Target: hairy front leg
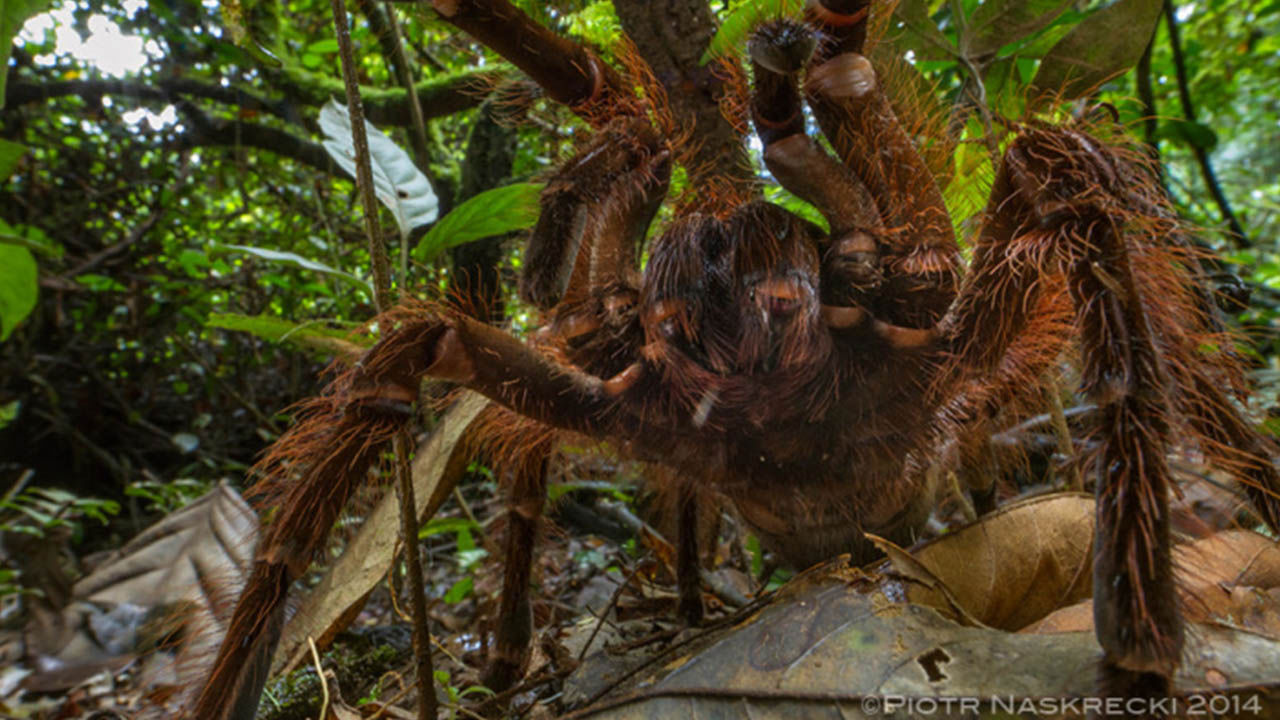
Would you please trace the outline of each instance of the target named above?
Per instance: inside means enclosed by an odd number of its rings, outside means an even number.
[[[994,373],[1014,343],[1033,334],[1032,317],[1052,275],[1065,274],[1082,351],[1082,390],[1097,405],[1096,448],[1090,464],[1096,469],[1095,627],[1105,655],[1100,671],[1100,689],[1109,695],[1147,697],[1166,696],[1184,639],[1171,562],[1168,505],[1171,481],[1165,458],[1170,440],[1171,381],[1164,356],[1178,348],[1154,330],[1149,308],[1165,299],[1145,295],[1169,284],[1135,271],[1133,254],[1145,252],[1142,238],[1125,235],[1144,220],[1130,211],[1125,185],[1116,181],[1130,156],[1092,136],[1073,130],[1036,130],[1017,137],[999,168],[969,277],[956,304],[939,329],[955,360],[939,381],[949,383]],[[1166,272],[1179,272],[1171,262]],[[1043,351],[1057,353],[1051,343]]]

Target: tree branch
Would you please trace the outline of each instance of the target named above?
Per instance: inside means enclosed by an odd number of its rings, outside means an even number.
[[[299,125],[304,124],[297,107],[298,103],[319,107],[331,97],[343,93],[342,83],[326,78],[295,77],[278,74],[271,80],[290,97],[279,99],[265,99],[239,89],[183,78],[165,79],[153,85],[136,81],[107,79],[37,82],[11,80],[5,92],[5,107],[9,108],[76,94],[92,103],[105,94],[172,103],[190,97],[214,100],[244,109],[267,113]],[[415,86],[424,117],[428,119],[448,116],[479,105],[494,85],[507,73],[504,69],[498,68],[420,82]],[[412,124],[409,96],[404,88],[381,89],[361,88],[366,99],[366,117],[377,126],[407,126]]]
[[[1235,246],[1242,249],[1250,246],[1250,242],[1241,225],[1232,211],[1213,170],[1207,150],[1192,142],[1192,149],[1201,170],[1205,182],[1211,194],[1230,230],[1229,236]],[[1190,92],[1186,67],[1180,40],[1180,36],[1175,13],[1171,0],[1164,0],[1163,10],[1169,34],[1169,39],[1175,66],[1180,99],[1185,120],[1192,123],[1196,122],[1196,115]]]
[[[743,141],[721,113],[719,101],[724,91],[724,82],[713,70],[712,64],[702,65],[700,60],[715,32],[715,21],[705,0],[616,0],[614,4],[623,28],[666,91],[671,110],[680,126],[693,129],[689,139],[691,154],[687,163],[691,187],[709,187],[703,181],[712,177],[723,177],[742,187],[750,187],[756,184],[745,150]]]
[[[355,180],[333,162],[321,144],[305,140],[279,129],[252,123],[212,118],[188,101],[177,101],[176,106],[191,130],[179,140],[183,147],[217,146],[250,147],[268,151],[297,161],[322,171]]]
[[[171,102],[183,97],[197,97],[233,105],[243,109],[264,112],[296,123],[296,112],[286,101],[265,99],[234,87],[224,87],[183,78],[170,78],[153,85],[129,80],[100,79],[88,80],[52,81],[44,83],[14,82],[8,85],[5,100],[5,108],[39,102],[70,95],[77,95],[90,102],[95,102],[106,94],[145,100]]]

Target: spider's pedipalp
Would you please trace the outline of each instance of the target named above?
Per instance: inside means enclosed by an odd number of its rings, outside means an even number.
[[[879,242],[884,281],[872,313],[890,323],[914,327],[927,327],[937,321],[953,300],[959,283],[960,259],[951,220],[932,172],[892,109],[870,62],[862,56],[867,2],[833,2],[817,0],[811,6],[811,19],[826,39],[810,61],[804,85],[805,100],[837,155],[870,195],[885,231]]]

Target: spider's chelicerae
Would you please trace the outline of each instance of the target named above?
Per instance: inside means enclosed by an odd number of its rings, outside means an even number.
[[[665,465],[683,482],[682,528],[692,527],[694,489],[709,488],[727,498],[766,546],[797,569],[847,551],[858,561],[871,557],[864,532],[908,542],[935,502],[924,471],[944,441],[1028,391],[1069,346],[1078,355],[1083,394],[1095,405],[1088,463],[1098,497],[1095,604],[1104,693],[1167,694],[1183,640],[1170,561],[1166,451],[1175,431],[1198,445],[1207,460],[1239,477],[1270,526],[1278,527],[1277,480],[1266,445],[1239,415],[1224,390],[1237,380],[1209,295],[1198,278],[1198,263],[1145,158],[1106,124],[1021,127],[1002,154],[966,271],[942,195],[911,136],[903,130],[864,52],[866,6],[845,0],[813,1],[806,24],[777,20],[757,29],[749,44],[752,84],[748,113],[772,177],[825,216],[827,230],[742,188],[684,208],[643,247],[681,150],[654,119],[662,108],[637,99],[619,73],[584,48],[549,36],[501,1],[438,2],[439,14],[513,61],[598,130],[548,182],[527,252],[521,293],[546,312],[546,327],[531,344],[445,307],[403,310],[383,322],[395,328],[325,395],[280,443],[267,465],[268,475],[290,482],[197,712],[200,718],[224,717],[248,703],[227,701],[230,688],[260,685],[252,670],[276,640],[284,592],[317,548],[356,481],[406,417],[395,407],[416,397],[422,377],[451,379],[541,426],[605,441],[622,455]],[[517,677],[530,635],[527,590],[531,532],[542,503],[541,436],[528,442],[525,471],[514,473],[512,548],[491,679],[497,685]],[[701,615],[693,532],[682,532],[679,544],[681,613],[695,623]],[[835,154],[806,133],[806,106]]]

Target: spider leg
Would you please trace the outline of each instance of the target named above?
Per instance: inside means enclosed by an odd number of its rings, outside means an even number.
[[[1277,481],[1264,444],[1230,406],[1202,349],[1206,324],[1198,318],[1194,270],[1167,240],[1177,228],[1168,215],[1145,214],[1139,197],[1151,181],[1142,171],[1140,156],[1076,130],[1033,130],[1018,136],[999,167],[968,279],[955,305],[938,328],[954,359],[939,379],[943,385],[995,372],[1009,349],[1029,328],[1049,275],[1065,274],[1082,352],[1082,390],[1097,407],[1094,457],[1098,501],[1094,572],[1095,628],[1104,651],[1099,688],[1110,696],[1167,696],[1184,640],[1170,555],[1169,496],[1173,484],[1165,459],[1173,434],[1174,411],[1184,413],[1190,433],[1213,463],[1233,470],[1245,482],[1269,524],[1275,523]]]
[[[598,133],[556,173],[542,193],[542,210],[525,252],[521,291],[530,302],[553,311],[543,339],[554,344],[570,363],[588,374],[611,378],[600,387],[605,396],[617,396],[637,380],[637,371],[625,366],[638,354],[638,325],[634,318],[639,284],[637,258],[646,230],[666,193],[671,155],[644,118],[623,117]],[[509,519],[505,540],[504,580],[498,616],[485,674],[486,686],[503,690],[520,678],[527,660],[532,628],[529,588],[536,532],[546,494],[546,473],[552,441],[547,435],[538,443],[519,442],[522,451],[497,463],[502,470]],[[514,416],[506,424],[520,427],[530,423]],[[537,436],[537,428],[526,430]]]
[[[498,464],[506,497],[507,524],[504,541],[504,572],[499,611],[482,683],[495,691],[506,690],[522,677],[528,658],[530,644],[533,634],[533,619],[530,599],[533,553],[546,499],[547,472],[553,437],[549,433],[526,427],[522,429],[526,435],[516,452],[505,454]],[[504,410],[503,423],[517,427],[530,424]]]
[[[627,436],[639,457],[660,457],[670,449],[670,437],[658,430],[644,428],[619,412],[602,379],[565,367],[502,331],[465,316],[415,307],[397,309],[380,318],[380,323],[394,328],[354,366],[328,385],[321,395],[300,407],[298,419],[259,464],[260,485],[279,512],[259,543],[251,574],[229,621],[227,636],[237,641],[222,644],[212,672],[191,709],[194,718],[209,720],[252,718],[282,626],[287,589],[322,548],[339,513],[393,437],[411,420],[420,380],[428,376],[458,382],[539,423],[597,438]],[[525,478],[515,482],[517,505],[535,489],[538,481]]]
[[[1164,696],[1182,646],[1182,622],[1177,606],[1171,561],[1168,499],[1172,481],[1164,458],[1169,440],[1168,395],[1169,377],[1148,317],[1147,304],[1133,270],[1122,211],[1106,193],[1106,173],[1113,158],[1091,158],[1088,148],[1097,147],[1080,133],[1039,131],[1018,137],[998,171],[971,272],[951,314],[943,320],[943,336],[951,340],[957,366],[988,373],[994,370],[1016,337],[1026,329],[1046,275],[1063,269],[1076,310],[1076,324],[1082,337],[1084,391],[1098,407],[1097,448],[1097,534],[1094,572],[1096,633],[1105,653],[1100,678],[1103,691],[1117,695]],[[1076,191],[1074,205],[1062,200]]]
[[[586,48],[553,32],[535,21],[506,0],[433,0],[432,5],[441,18],[488,46],[523,71],[543,88],[551,99],[566,105],[589,121],[604,117],[611,106],[632,101],[635,96],[617,72]]]
[[[880,292],[880,307],[871,308],[876,315],[889,322],[916,327],[928,326],[937,321],[951,304],[959,283],[960,259],[949,214],[932,173],[896,116],[869,61],[861,54],[869,3],[864,0],[816,0],[809,5],[809,21],[820,29],[822,39],[808,64],[804,88],[806,101],[835,152],[869,192],[885,228],[880,255],[885,280]]]
[[[649,123],[642,118],[623,117],[594,135],[548,182],[542,193],[540,214],[527,246],[522,268],[521,293],[526,300],[546,310],[562,302],[567,305],[580,304],[596,291],[629,289],[633,294],[638,286],[637,260],[645,232],[666,194],[670,172],[670,152]]]
[[[763,155],[766,166],[783,187],[816,207],[828,221],[830,239],[822,249],[822,291],[824,304],[835,306],[866,306],[872,301],[883,279],[880,264],[880,246],[884,233],[881,219],[870,193],[848,168],[822,150],[806,133],[803,108],[796,76],[813,53],[815,40],[809,28],[783,19],[758,27],[749,42],[754,88],[751,110],[757,133],[764,147]]]
[[[1227,396],[1202,368],[1172,368],[1182,391],[1179,400],[1192,431],[1199,437],[1198,444],[1210,463],[1240,479],[1248,499],[1270,529],[1280,532],[1280,474],[1270,459],[1276,455],[1273,444],[1259,435],[1240,415]]]

